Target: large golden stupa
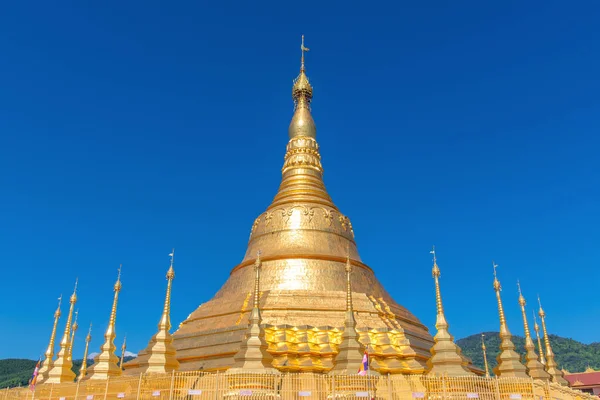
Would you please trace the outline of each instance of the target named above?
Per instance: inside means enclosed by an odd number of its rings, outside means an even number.
[[[260,251],[262,264],[259,306],[269,353],[273,356],[273,367],[283,371],[329,371],[334,365],[343,330],[346,311],[346,262],[348,257],[353,268],[351,287],[359,342],[371,353],[371,368],[384,373],[423,373],[434,341],[426,328],[412,313],[392,299],[377,279],[372,269],[360,259],[351,222],[334,204],[325,187],[315,125],[310,109],[313,91],[305,72],[304,55],[308,49],[302,45],[301,69],[292,89],[295,111],[288,129],[289,136],[279,189],[273,201],[253,223],[245,257],[231,272],[229,278],[213,298],[193,311],[172,336],[181,370],[223,370],[232,366],[247,329],[252,307],[254,280],[253,265]],[[130,373],[137,372],[132,361]]]

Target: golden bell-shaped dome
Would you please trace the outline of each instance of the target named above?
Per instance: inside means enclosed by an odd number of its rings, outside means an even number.
[[[289,141],[286,148],[279,189],[270,206],[254,220],[244,259],[231,270],[229,278],[211,300],[198,307],[179,327],[173,337],[182,370],[202,369],[206,371],[227,369],[233,365],[246,331],[252,310],[255,276],[253,265],[260,263],[260,292],[257,300],[261,317],[261,329],[267,330],[266,339],[275,358],[273,366],[282,370],[290,369],[318,372],[330,371],[347,313],[347,269],[351,269],[351,297],[356,316],[356,328],[365,344],[369,339],[372,346],[380,339],[381,371],[423,373],[432,339],[425,326],[411,313],[393,300],[377,279],[372,269],[363,263],[358,253],[351,222],[334,204],[325,187],[315,124],[310,109],[313,93],[304,65],[304,53],[309,50],[302,44],[302,65],[291,90],[295,106],[289,129]]]

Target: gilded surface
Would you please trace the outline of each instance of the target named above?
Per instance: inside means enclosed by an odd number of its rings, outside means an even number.
[[[510,399],[597,400],[593,395],[556,384],[525,378],[486,378],[473,376],[453,377],[436,377],[420,375],[376,375],[372,376],[344,375],[328,375],[316,373],[244,373],[232,375],[225,373],[208,373],[201,371],[191,371],[166,374],[142,374],[112,378],[106,381],[83,381],[78,383],[40,384],[36,386],[35,395],[27,388],[15,388],[2,391],[3,400],[60,399],[92,399],[96,400],[143,399],[273,399],[283,400],[312,399],[345,399],[410,400],[419,399],[456,400],[461,399],[506,400]]]
[[[494,375],[508,377],[506,376],[519,377],[527,377],[526,368],[520,361],[520,356],[515,350],[515,346],[512,340],[512,335],[509,330],[507,325],[500,293],[502,288],[500,282],[497,278],[496,273],[496,269],[497,265],[494,262],[494,280],[493,285],[496,295],[498,306],[500,325],[500,337],[501,341],[500,346],[500,351],[497,357],[497,365],[494,369]]]
[[[228,280],[212,299],[190,314],[173,335],[181,370],[223,370],[234,365],[234,356],[240,349],[252,310],[250,302],[254,281],[252,264],[260,250],[262,263],[260,281],[262,295],[259,302],[261,325],[264,329],[269,351],[274,358],[273,365],[281,370],[326,371],[334,367],[346,318],[346,260],[348,256],[353,270],[351,281],[354,315],[360,343],[373,349],[372,367],[383,372],[423,372],[432,342],[426,327],[412,314],[393,300],[376,278],[371,268],[362,262],[358,252],[350,219],[335,206],[324,185],[320,151],[316,138],[316,128],[310,112],[313,91],[303,65],[293,87],[294,113],[288,130],[289,138],[283,163],[281,184],[273,202],[252,224],[246,253],[241,263],[233,268]],[[303,57],[307,49],[302,46]]]

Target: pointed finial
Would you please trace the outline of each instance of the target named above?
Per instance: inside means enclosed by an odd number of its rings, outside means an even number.
[[[541,318],[543,318],[545,317],[545,313],[542,307],[542,306],[539,294],[537,296],[539,307],[539,313],[538,313]]]
[[[89,325],[88,333],[86,337],[86,342],[90,342],[91,340],[92,323],[90,321],[90,327]]]
[[[523,307],[526,305],[526,302],[521,290],[520,282],[518,279],[517,284],[519,296],[519,298],[518,300],[520,305]]]
[[[301,48],[302,55],[301,58],[301,71],[305,71],[305,52],[308,52],[310,49],[304,46],[304,35],[302,35]]]
[[[501,286],[501,285],[497,277],[497,270],[498,264],[497,264],[493,261],[492,260],[494,272],[494,288],[496,291],[500,291],[502,289]]]
[[[76,283],[75,281],[74,289],[73,293],[70,298],[70,303],[74,304],[77,300],[77,296],[76,294],[77,292],[78,282],[78,278],[76,278]],[[62,294],[61,297],[62,299]]]
[[[114,291],[120,291],[122,286],[120,279],[121,277],[122,268],[122,264],[120,264],[118,270],[118,275],[117,280],[114,286]]]
[[[437,260],[436,255],[435,246],[432,246],[432,250],[429,253],[433,255],[433,265],[432,274],[435,279],[435,277],[439,278],[440,276],[440,270],[437,264]]]
[[[302,40],[301,48],[302,52],[301,67],[300,72],[294,81],[292,89],[292,97],[294,101],[294,115],[288,129],[288,134],[290,139],[301,136],[303,137],[316,138],[316,127],[313,119],[310,113],[310,105],[313,94],[313,90],[305,73],[304,58],[304,53],[309,50],[304,45],[304,41]]]
[[[439,267],[437,264],[437,261],[435,247],[434,245],[429,253],[433,255],[433,264],[432,275],[435,281],[436,302],[437,314],[443,316],[444,312],[439,281],[441,274]],[[445,316],[439,322],[443,324],[445,329],[447,329],[447,324],[445,321]],[[435,326],[439,325],[438,321]]]
[[[174,279],[175,275],[174,268],[174,247],[169,255],[170,257],[170,266],[166,276],[167,280],[171,280]]]
[[[62,293],[58,299],[58,305],[54,315],[56,319],[57,318],[60,317],[61,313],[60,308],[61,310],[62,298]]]
[[[75,331],[78,329],[78,314],[79,310],[77,309],[74,314],[75,314],[74,319],[73,325],[72,326],[72,330]]]

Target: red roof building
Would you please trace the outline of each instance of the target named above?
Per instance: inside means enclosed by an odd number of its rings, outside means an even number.
[[[580,390],[587,393],[595,395],[600,397],[600,371],[596,371],[591,368],[587,368],[585,372],[579,373],[565,373],[564,377],[569,383],[572,388]]]

